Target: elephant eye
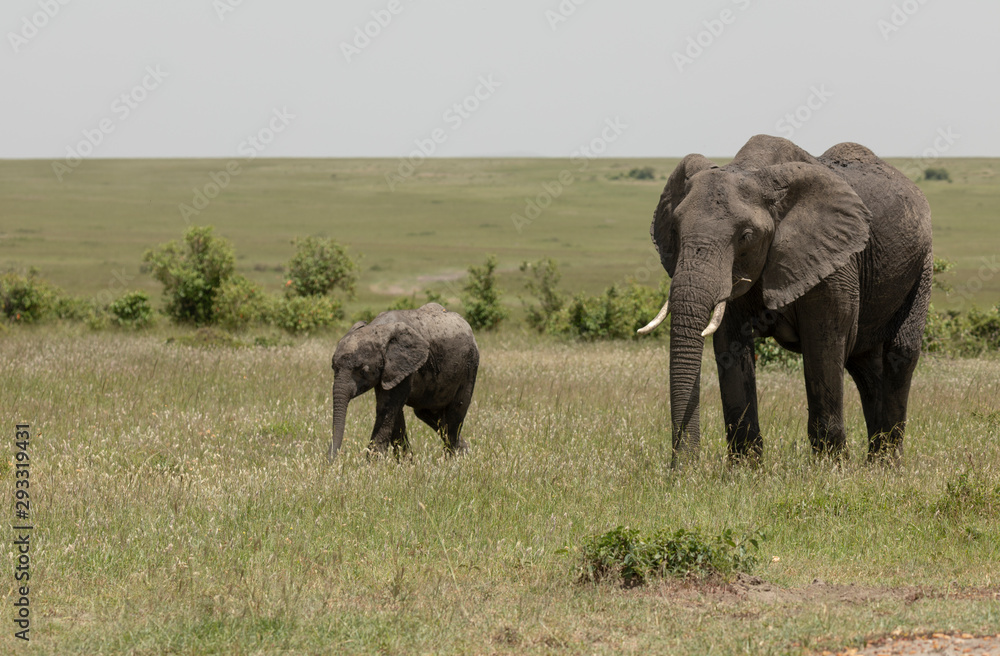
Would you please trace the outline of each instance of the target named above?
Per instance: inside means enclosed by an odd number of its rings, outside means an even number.
[[[753,235],[753,229],[746,229],[743,233],[740,238],[740,243],[747,243],[752,239]]]

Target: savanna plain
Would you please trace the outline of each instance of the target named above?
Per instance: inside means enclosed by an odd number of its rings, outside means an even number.
[[[5,450],[0,469],[12,519],[14,425],[32,424],[32,652],[43,653],[135,653],[804,654],[855,649],[880,636],[943,633],[1000,634],[1000,358],[923,356],[914,378],[904,462],[897,470],[868,466],[863,417],[852,381],[845,384],[850,458],[838,464],[812,458],[805,435],[806,407],[801,368],[769,366],[757,372],[765,455],[759,469],[727,466],[717,378],[709,347],[702,371],[702,458],[688,470],[671,472],[666,335],[633,341],[583,342],[535,334],[520,321],[524,278],[517,265],[549,256],[561,265],[563,289],[593,293],[630,278],[655,286],[663,275],[648,236],[649,219],[673,160],[434,160],[390,191],[385,178],[399,163],[385,160],[259,160],[248,162],[192,220],[234,243],[238,271],[277,292],[296,236],[331,236],[361,258],[357,294],[345,307],[347,316],[431,289],[458,310],[465,269],[495,253],[512,318],[496,331],[477,334],[483,360],[464,433],[472,448],[463,457],[445,458],[440,439],[408,413],[412,454],[403,460],[366,458],[364,452],[375,411],[371,393],[351,403],[344,448],[329,465],[331,354],[347,326],[302,336],[199,347],[178,339],[194,332],[165,320],[147,331],[93,330],[82,324],[0,327]],[[48,162],[0,162],[0,265],[27,268],[78,295],[144,289],[159,297],[160,285],[140,270],[143,250],[180,236],[186,226],[180,210],[226,161],[85,161],[58,183]],[[935,254],[955,262],[949,295],[936,291],[936,308],[988,307],[999,302],[1000,192],[996,159],[941,160],[954,182],[920,181],[934,212]],[[639,586],[584,581],[583,549],[590,538],[615,528],[761,535],[751,571],[723,576],[651,579]],[[0,650],[23,649],[13,635],[14,553],[9,535]],[[511,219],[559,179],[567,171],[573,181],[526,223]],[[649,165],[654,180],[631,179],[626,172]]]

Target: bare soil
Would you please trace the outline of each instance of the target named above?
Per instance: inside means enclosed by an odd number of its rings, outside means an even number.
[[[768,604],[816,603],[821,604],[865,604],[887,600],[900,600],[909,605],[922,599],[971,599],[1000,600],[1000,589],[956,589],[945,592],[917,586],[886,588],[859,585],[828,584],[816,578],[809,586],[797,588],[785,588],[755,576],[740,574],[733,582],[714,578],[700,581],[664,581],[649,592],[684,606],[695,607],[706,605],[732,605],[737,615],[742,618],[752,617],[757,613],[749,608],[740,611],[739,606],[753,602]],[[816,652],[825,656],[885,656],[930,654],[948,656],[969,655],[1000,656],[1000,635],[977,636],[965,633],[935,633],[912,635],[899,634],[873,637],[863,649],[852,648],[836,652],[828,651]]]

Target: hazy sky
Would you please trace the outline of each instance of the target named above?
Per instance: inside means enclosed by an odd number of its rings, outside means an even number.
[[[607,157],[731,155],[754,133],[788,136],[816,155],[839,141],[857,141],[886,156],[1000,156],[1000,3],[995,0],[718,0],[684,2],[643,0],[331,0],[4,0],[0,9],[2,86],[0,158],[128,157],[232,157],[255,153],[265,157],[400,157],[420,146],[435,156],[568,156],[595,143]]]

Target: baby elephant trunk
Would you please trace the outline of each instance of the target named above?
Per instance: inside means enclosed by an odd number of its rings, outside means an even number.
[[[332,461],[335,457],[341,446],[343,440],[345,428],[347,407],[350,401],[353,397],[353,386],[349,383],[339,383],[335,382],[332,390],[333,428],[332,439],[328,454],[328,459]]]

